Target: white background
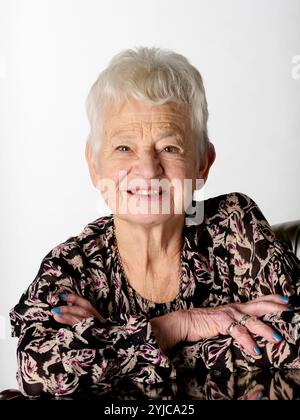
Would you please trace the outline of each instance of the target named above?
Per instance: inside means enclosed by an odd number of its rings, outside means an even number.
[[[271,224],[300,218],[300,190],[298,184],[300,142],[300,78],[293,76],[292,58],[300,54],[300,0],[68,0],[0,0],[0,90],[1,186],[0,345],[0,388],[15,387],[16,355],[16,339],[10,339],[8,312],[17,302],[21,294],[34,279],[42,259],[55,245],[80,232],[87,223],[103,215],[105,211],[90,181],[84,157],[84,149],[88,128],[84,105],[89,88],[114,54],[123,49],[141,45],[172,49],[185,55],[200,71],[204,78],[210,114],[209,129],[211,141],[215,144],[217,157],[206,186],[206,198],[233,191],[245,192],[255,200]]]

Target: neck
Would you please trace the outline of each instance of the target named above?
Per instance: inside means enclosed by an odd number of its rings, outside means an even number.
[[[150,226],[138,224],[120,218],[114,215],[115,233],[120,254],[122,258],[123,264],[129,271],[136,271],[137,265],[140,271],[144,271],[145,277],[148,274],[160,273],[163,267],[162,263],[167,261],[171,264],[180,260],[183,243],[183,237],[182,233],[184,225],[184,215],[180,215],[160,224]]]

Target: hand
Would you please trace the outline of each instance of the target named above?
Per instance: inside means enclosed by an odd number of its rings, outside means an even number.
[[[106,321],[92,305],[89,301],[75,294],[69,294],[61,292],[59,298],[71,304],[67,306],[62,306],[53,308],[51,312],[55,320],[60,323],[69,325],[71,326],[85,319],[90,317],[94,317],[98,318],[102,322]]]
[[[257,356],[261,352],[252,337],[251,333],[261,336],[273,343],[279,342],[282,338],[278,333],[257,318],[270,313],[288,311],[288,299],[276,294],[263,296],[243,304],[237,303],[229,304],[213,308],[207,308],[203,307],[177,311],[155,318],[150,321],[154,334],[163,352],[167,352],[176,344],[181,341],[197,341],[203,339],[211,338],[220,335],[229,335],[228,328],[234,321],[239,322],[245,314],[252,316],[246,322],[245,326],[238,325],[232,331],[231,335],[247,353]]]
[[[235,321],[239,323],[244,315],[252,316],[246,320],[245,326],[238,325],[232,329],[231,335],[247,353],[256,356],[261,353],[259,348],[252,337],[252,333],[264,338],[271,343],[277,343],[282,340],[280,334],[262,322],[258,318],[267,314],[285,311],[289,310],[288,298],[276,294],[274,295],[266,295],[245,303],[235,303],[213,308],[194,308],[184,312],[188,319],[185,322],[185,332],[184,341],[197,341],[203,339],[211,338],[220,334],[225,335],[229,335],[228,330],[229,326]]]

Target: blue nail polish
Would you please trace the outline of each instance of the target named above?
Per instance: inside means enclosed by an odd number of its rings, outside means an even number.
[[[258,346],[254,346],[253,349],[257,355],[260,355],[261,353],[261,351]]]
[[[272,335],[277,342],[280,342],[282,340],[282,336],[278,333],[273,333]]]
[[[67,299],[68,295],[67,293],[64,293],[59,295],[60,299],[65,300]]]
[[[61,309],[58,307],[56,307],[51,310],[51,311],[57,315],[64,315],[61,313]]]
[[[289,302],[289,298],[287,297],[281,297],[281,300],[286,303]]]
[[[293,311],[296,309],[294,307],[290,306],[289,308],[288,306],[288,311]]]

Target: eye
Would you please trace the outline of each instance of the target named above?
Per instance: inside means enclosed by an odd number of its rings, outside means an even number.
[[[169,153],[175,153],[179,152],[179,148],[175,146],[168,146],[163,149],[163,150],[167,151]]]
[[[116,150],[120,151],[125,152],[129,150],[129,147],[125,145],[121,145],[117,147]]]

